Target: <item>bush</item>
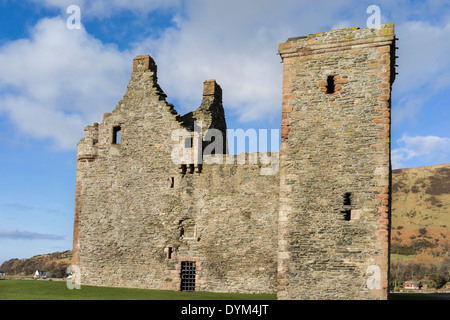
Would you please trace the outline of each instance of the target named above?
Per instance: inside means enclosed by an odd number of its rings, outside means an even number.
[[[411,245],[407,245],[391,244],[391,253],[395,254],[406,255],[414,255],[420,253],[423,249],[428,248],[435,248],[436,244],[424,239],[420,239],[411,243]],[[411,239],[416,239],[412,235]]]
[[[414,255],[415,253],[414,248],[410,246],[396,244],[392,244],[390,253],[392,254],[409,255]]]

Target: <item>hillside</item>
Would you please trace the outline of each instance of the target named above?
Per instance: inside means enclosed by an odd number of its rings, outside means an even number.
[[[393,170],[392,175],[392,217],[391,240],[391,261],[396,262],[401,261],[406,262],[431,263],[435,264],[443,261],[449,257],[450,231],[450,164]]]
[[[50,272],[52,277],[61,278],[63,277],[68,266],[72,264],[72,250],[68,250],[63,252],[58,252],[47,254],[39,255],[26,259],[13,259],[6,261],[0,266],[0,270],[6,272],[6,276],[33,276],[36,270],[40,270]]]

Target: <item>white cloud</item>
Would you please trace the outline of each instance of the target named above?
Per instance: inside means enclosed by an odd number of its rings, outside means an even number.
[[[395,101],[395,105],[392,109],[392,121],[393,125],[397,126],[404,122],[415,123],[417,120],[417,116],[421,110],[423,106],[423,98],[417,97],[414,95],[407,95],[406,97],[398,99],[400,101]]]
[[[60,213],[61,211],[57,209],[41,207],[36,206],[32,206],[24,204],[18,203],[9,203],[11,204],[6,204],[7,207],[16,209],[22,211],[34,211],[38,210],[47,212],[48,213]]]
[[[450,85],[448,78],[450,71],[450,32],[450,22],[443,26],[436,26],[426,21],[410,21],[399,24],[396,29],[396,33],[399,40],[397,44],[399,48],[397,51],[398,59],[398,70],[399,74],[396,81],[394,90],[399,90],[400,94],[411,92],[428,85],[430,89],[441,89]]]
[[[428,162],[431,164],[436,164],[446,162],[450,159],[450,138],[446,137],[428,136],[415,136],[413,137],[406,134],[396,141],[401,146],[392,150],[392,164],[393,168],[403,168],[407,162],[411,160],[421,160],[423,163]]]
[[[53,139],[55,148],[73,149],[83,133],[83,127],[94,122],[100,122],[102,113],[111,111],[124,94],[131,69],[131,55],[126,52],[121,52],[113,46],[105,45],[87,34],[85,30],[67,30],[65,21],[61,18],[42,19],[32,30],[30,38],[13,41],[0,48],[0,64],[2,68],[0,75],[0,112],[5,112],[21,133],[40,139]]]
[[[4,239],[25,240],[65,240],[65,236],[52,234],[45,234],[34,232],[24,231],[20,231],[16,229],[0,229],[0,239]]]
[[[203,81],[214,77],[223,88],[227,120],[237,119],[241,122],[276,119],[280,115],[281,101],[282,66],[277,55],[278,44],[293,36],[306,35],[312,32],[324,31],[331,27],[358,26],[365,27],[367,5],[348,0],[342,2],[322,1],[312,4],[306,1],[291,0],[269,1],[216,1],[194,0],[184,3],[178,0],[168,1],[127,1],[43,0],[38,4],[59,8],[63,11],[71,4],[78,4],[82,9],[82,18],[104,18],[126,10],[140,14],[158,10],[172,9],[176,26],[165,30],[139,43],[129,44],[130,51],[123,52],[113,46],[109,46],[87,34],[85,30],[68,30],[65,26],[66,13],[59,18],[41,20],[31,31],[30,39],[17,40],[0,48],[0,64],[4,67],[0,76],[0,112],[6,112],[22,132],[41,139],[55,139],[57,147],[74,148],[84,126],[100,120],[102,112],[110,112],[125,92],[133,56],[137,54],[151,54],[158,65],[159,83],[181,114],[193,110],[200,104]],[[443,27],[434,26],[427,22],[400,22],[396,27],[399,37],[400,73],[394,86],[394,93],[400,92],[405,99],[393,108],[393,121],[414,120],[425,100],[417,100],[409,94],[435,79],[440,79],[433,87],[450,85],[446,75],[450,72],[449,41],[450,24]],[[381,13],[384,19],[387,4],[383,4]]]
[[[29,38],[17,40],[0,47],[0,64],[3,68],[0,77],[0,112],[6,113],[22,134],[30,135],[38,139],[51,139],[57,148],[73,149],[82,136],[85,125],[100,121],[103,112],[110,112],[125,92],[130,75],[133,55],[150,53],[157,61],[160,83],[170,98],[183,102],[176,107],[182,114],[198,107],[201,99],[202,81],[216,77],[224,90],[224,99],[228,120],[232,117],[244,120],[258,120],[272,118],[279,113],[281,102],[281,69],[280,58],[276,55],[278,44],[291,36],[315,31],[321,22],[310,18],[311,7],[300,10],[301,6],[293,0],[286,1],[297,8],[297,13],[278,3],[267,3],[265,7],[254,1],[209,2],[197,0],[185,4],[186,8],[177,15],[177,28],[166,29],[161,37],[136,44],[132,55],[129,51],[123,52],[114,46],[104,44],[87,33],[85,29],[67,30],[66,25],[67,14],[60,17],[42,19],[31,29]],[[43,4],[64,8],[72,3],[94,7],[94,2],[47,1]],[[115,10],[124,9],[125,1],[104,2],[95,1],[96,8],[108,5]],[[129,9],[139,9],[145,2],[137,1],[131,3]],[[155,9],[164,2],[154,2],[144,10]],[[281,17],[292,19],[292,24],[287,24]],[[86,10],[82,8],[82,20]],[[310,23],[309,29],[304,27]]]
[[[135,0],[131,1],[127,0],[31,0],[41,5],[53,8],[59,8],[64,14],[70,5],[76,5],[80,7],[82,16],[88,18],[106,18],[125,10],[131,11],[139,15],[145,15],[155,10],[165,10],[181,6],[181,0]]]
[[[180,112],[187,112],[199,105],[203,81],[213,78],[222,86],[227,117],[237,118],[240,122],[268,120],[280,116],[281,103],[282,73],[281,58],[277,56],[278,44],[293,36],[306,35],[312,32],[326,31],[322,29],[332,21],[338,22],[337,12],[350,2],[337,3],[327,1],[318,13],[317,8],[325,1],[312,5],[305,1],[286,0],[282,1],[215,1],[193,0],[185,4],[185,11],[175,18],[176,27],[168,29],[157,39],[149,39],[137,45],[141,52],[148,52],[154,57],[158,66],[160,84],[171,100],[172,97],[184,102],[184,106],[179,106]]]

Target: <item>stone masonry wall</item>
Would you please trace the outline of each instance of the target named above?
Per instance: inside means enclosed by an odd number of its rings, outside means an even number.
[[[279,172],[271,175],[261,175],[262,163],[250,161],[259,154],[245,154],[245,164],[238,164],[238,156],[227,155],[226,144],[208,158],[174,160],[174,146],[182,143],[184,138],[171,140],[175,130],[187,130],[195,145],[195,130],[202,129],[202,140],[207,129],[218,129],[226,139],[226,126],[221,87],[213,80],[205,81],[201,107],[180,117],[157,83],[157,66],[150,56],[137,56],[133,62],[133,72],[125,95],[112,112],[104,114],[102,122],[87,126],[85,137],[78,143],[73,252],[75,264],[81,267],[81,284],[175,290],[182,289],[180,273],[183,262],[193,262],[195,267],[195,291],[278,293],[278,299],[386,299],[388,283],[391,169],[390,164],[390,94],[395,75],[395,36],[392,24],[375,29],[341,29],[289,39],[278,47],[284,65],[281,134],[282,142],[279,155]],[[195,153],[192,145],[185,148]]]
[[[239,292],[276,292],[277,237],[278,193],[279,176],[260,176],[260,164],[236,164],[236,159],[220,164],[202,165],[198,163],[176,164],[171,159],[173,147],[178,141],[171,141],[171,133],[179,128],[192,130],[193,121],[201,121],[208,128],[226,129],[220,88],[213,79],[205,82],[204,99],[199,109],[182,118],[165,99],[165,95],[157,84],[156,65],[149,56],[139,56],[134,59],[132,77],[125,95],[112,113],[105,114],[102,122],[85,128],[86,134],[78,145],[78,158],[74,236],[74,263],[81,267],[82,284],[91,285],[180,290],[180,267],[182,261],[194,261],[196,266],[196,290]],[[120,130],[120,142],[117,134]]]
[[[259,164],[249,164],[248,160],[243,164],[237,164],[237,156],[231,156],[232,161],[223,160],[223,164],[203,165],[201,173],[187,174],[180,178],[175,201],[178,206],[167,245],[174,246],[174,263],[178,266],[180,261],[196,257],[201,265],[201,274],[199,274],[199,290],[208,291],[231,292],[276,293],[277,284],[277,252],[277,227],[279,180],[278,175],[261,176]],[[173,277],[174,281],[167,284],[179,289],[178,275],[176,271]],[[180,226],[184,229],[184,235],[180,237]]]
[[[336,30],[290,39],[278,47],[284,64],[280,164],[280,189],[278,282],[278,299],[386,299],[388,282],[390,178],[390,89],[394,80],[395,38],[392,24],[376,29],[348,29]]]

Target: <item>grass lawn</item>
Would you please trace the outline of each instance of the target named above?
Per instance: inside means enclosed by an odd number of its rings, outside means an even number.
[[[411,261],[415,260],[414,255],[408,255],[392,254],[391,252],[390,257],[392,262],[410,261]]]
[[[196,292],[181,292],[162,290],[133,289],[127,288],[118,288],[85,286],[81,285],[81,289],[68,289],[65,281],[22,280],[0,280],[0,300],[276,300],[276,294],[246,294],[224,293]]]

